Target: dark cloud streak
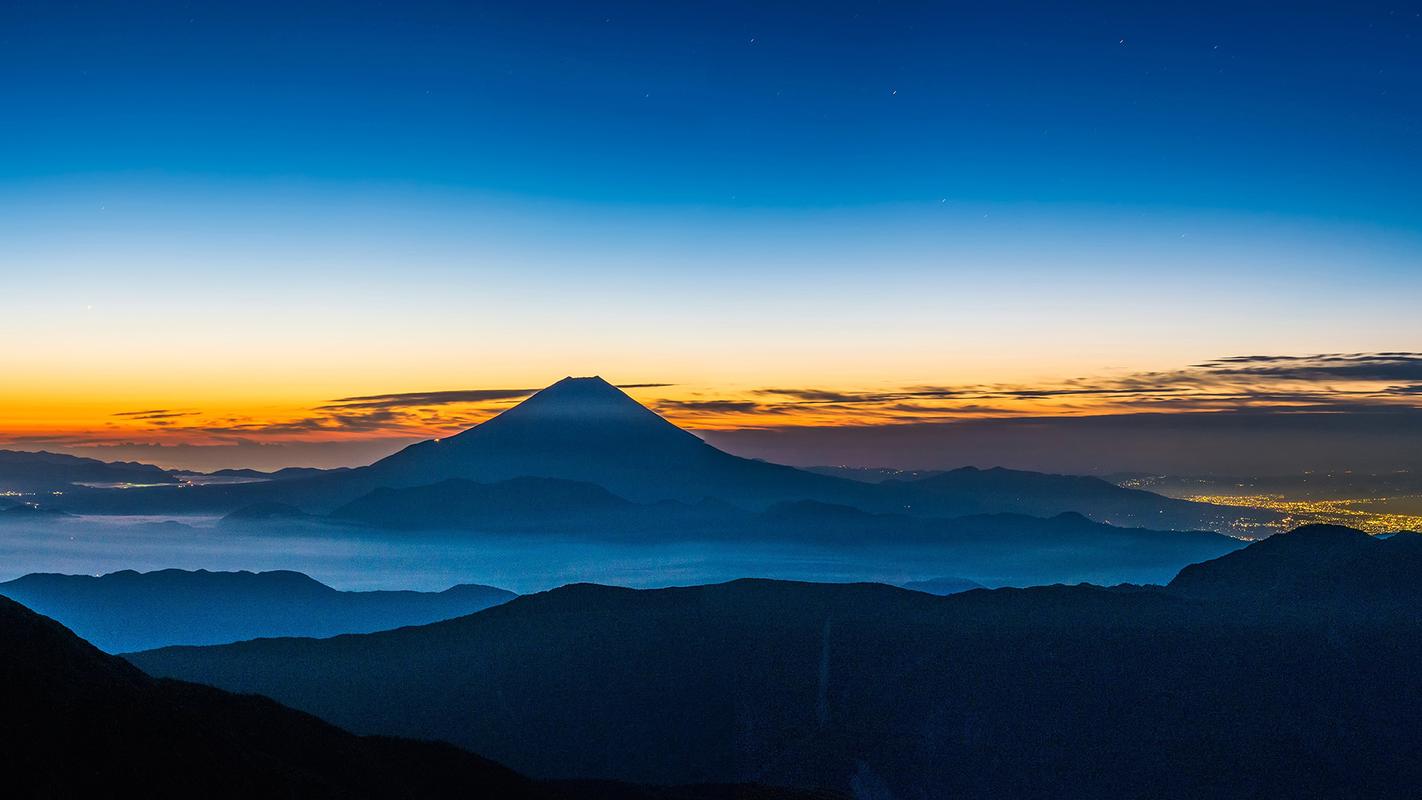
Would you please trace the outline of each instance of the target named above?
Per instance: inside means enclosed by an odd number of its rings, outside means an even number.
[[[117,412],[110,416],[119,417],[134,420],[162,420],[180,417],[194,416],[202,413],[197,411],[179,411],[164,409],[152,409],[154,410]]]
[[[539,390],[533,389],[466,389],[359,396],[340,398],[330,401],[317,410],[380,409],[412,408],[464,403],[475,403],[528,397]]]

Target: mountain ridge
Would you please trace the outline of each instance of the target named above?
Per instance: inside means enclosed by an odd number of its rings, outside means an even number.
[[[232,694],[212,687],[149,676],[118,657],[106,655],[55,621],[0,596],[0,702],[4,703],[7,724],[0,729],[0,748],[15,767],[5,779],[8,797],[142,796],[163,798],[214,797],[412,798],[417,797],[486,797],[522,800],[837,800],[837,796],[750,785],[638,786],[612,782],[538,783],[497,763],[446,744],[377,736],[361,737],[263,697]]]
[[[1230,597],[1206,597],[1163,586],[1064,586],[970,591],[942,597],[881,585],[742,580],[703,586],[642,590],[580,584],[531,595],[473,615],[415,628],[323,640],[268,640],[211,648],[173,648],[127,656],[147,670],[273,696],[358,731],[434,737],[475,749],[536,776],[651,781],[753,780],[844,791],[869,775],[898,796],[1059,797],[1067,785],[1081,796],[1409,796],[1422,770],[1404,746],[1422,709],[1422,677],[1411,667],[1422,654],[1422,623],[1412,606],[1371,601],[1369,614],[1343,613],[1352,602],[1324,586],[1311,605],[1279,601],[1244,610]],[[1416,584],[1422,566],[1412,561],[1404,572]],[[1250,555],[1274,559],[1279,544]],[[1259,543],[1218,561],[1239,560]],[[1366,721],[1348,711],[1370,708]],[[1308,547],[1307,530],[1292,546]]]
[[[143,573],[127,570],[96,576],[33,573],[0,584],[0,594],[61,622],[88,641],[111,653],[177,644],[216,644],[262,637],[287,635],[326,636],[356,632],[370,632],[464,615],[512,599],[516,594],[492,587],[464,583],[440,592],[381,591],[340,592],[300,572],[282,570],[257,573],[167,569]]]

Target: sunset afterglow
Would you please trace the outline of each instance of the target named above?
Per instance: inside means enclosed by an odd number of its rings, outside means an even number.
[[[1222,29],[1148,9],[1028,14],[1012,24],[946,10],[874,18],[875,35],[860,39],[859,11],[830,12],[822,29],[770,8],[750,13],[745,25],[685,24],[684,11],[563,15],[549,32],[542,18],[433,5],[410,9],[391,37],[378,7],[354,6],[338,31],[315,8],[289,11],[306,44],[253,61],[249,43],[269,40],[262,16],[232,5],[170,15],[16,9],[0,58],[9,126],[0,127],[0,264],[4,285],[0,446],[388,443],[324,456],[305,446],[269,463],[358,463],[394,443],[457,431],[565,375],[602,375],[632,391],[670,419],[699,430],[862,426],[1033,415],[1412,407],[1417,400],[1422,203],[1416,202],[1417,85],[1404,69],[1415,57],[1407,29],[1360,22],[1342,37],[1327,14],[1298,14],[1298,40],[1279,38],[1276,15],[1241,13]],[[1220,358],[1355,358],[1353,370],[1229,369]],[[559,40],[556,59],[519,42]]]

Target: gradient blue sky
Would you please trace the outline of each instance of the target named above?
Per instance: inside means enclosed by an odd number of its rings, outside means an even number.
[[[939,201],[1070,203],[1227,210],[1373,222],[1416,230],[1422,22],[1415,4],[1101,3],[311,3],[11,3],[2,11],[6,117],[0,175],[10,181],[123,172],[437,186],[596,203],[797,208]]]
[[[620,382],[676,382],[669,399],[739,398],[771,384],[855,389],[990,382],[1024,384],[1172,369],[1228,355],[1422,350],[1422,46],[1419,4],[1107,3],[62,3],[10,1],[0,5],[0,263],[10,304],[0,326],[16,380],[0,391],[12,437],[83,432],[125,409],[179,407],[276,419],[345,395],[545,384],[568,373],[600,373]]]

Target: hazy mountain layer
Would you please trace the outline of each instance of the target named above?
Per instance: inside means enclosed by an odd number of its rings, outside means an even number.
[[[513,593],[487,586],[462,585],[437,593],[402,591],[342,592],[295,572],[221,572],[166,570],[144,573],[122,571],[98,577],[79,575],[32,574],[0,584],[0,594],[57,620],[94,645],[111,653],[179,644],[217,644],[270,636],[327,636],[384,630],[466,615],[514,598]]]
[[[1095,581],[1164,581],[1187,564],[1221,555],[1243,546],[1242,541],[1214,533],[1122,528],[1093,522],[1074,512],[1047,518],[1010,514],[976,515],[953,518],[922,518],[899,514],[874,514],[848,506],[806,501],[780,503],[758,513],[711,501],[689,504],[672,501],[644,504],[625,501],[592,484],[554,479],[521,478],[492,484],[453,480],[429,486],[379,490],[333,512],[338,521],[404,531],[465,531],[475,534],[553,534],[598,540],[656,543],[699,541],[711,543],[770,542],[840,550],[845,559],[873,551],[914,550],[941,569],[993,585],[1025,585],[1087,579]]]
[[[48,502],[60,502],[50,493],[67,491],[82,483],[111,484],[175,484],[178,480],[167,471],[155,466],[133,462],[105,462],[93,459],[53,453],[0,450],[0,492],[32,493],[40,496],[36,499]]]

